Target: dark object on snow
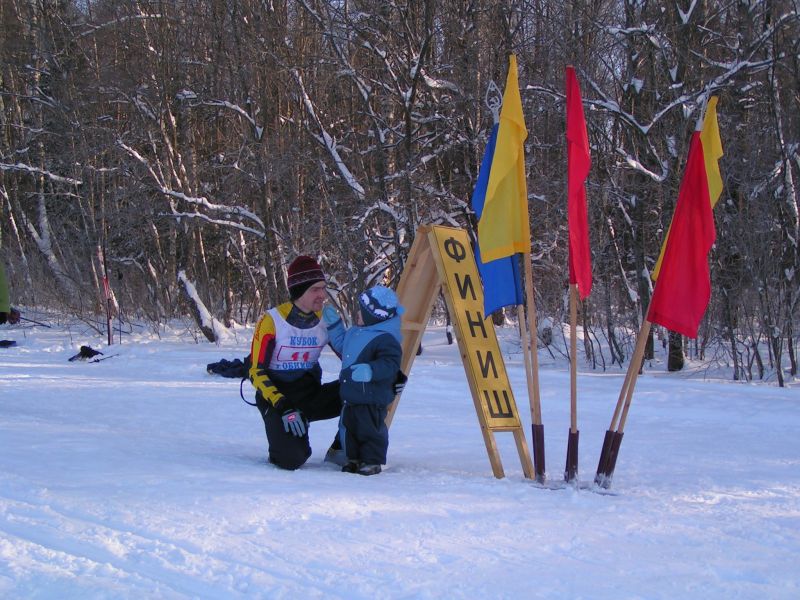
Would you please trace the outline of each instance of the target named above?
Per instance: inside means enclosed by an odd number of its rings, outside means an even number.
[[[208,363],[206,372],[228,378],[237,378],[242,379],[247,377],[250,365],[250,355],[243,360],[237,358],[232,361],[223,359],[215,363]]]
[[[7,322],[11,325],[17,324],[21,320],[21,315],[19,311],[15,308],[11,307],[8,312],[0,312],[0,324],[4,324]]]
[[[0,348],[7,348],[16,345],[16,341],[12,340],[0,340]]]
[[[93,357],[98,355],[102,355],[103,353],[93,349],[89,346],[80,346],[80,352],[68,359],[70,361],[81,360],[85,360]]]

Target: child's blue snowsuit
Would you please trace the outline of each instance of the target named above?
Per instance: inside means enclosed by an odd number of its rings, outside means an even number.
[[[388,429],[385,422],[388,407],[394,399],[393,385],[400,370],[402,354],[400,325],[401,317],[396,315],[388,320],[364,326],[354,326],[346,331],[341,320],[329,329],[329,342],[342,359],[342,367],[340,373],[340,394],[343,404],[340,433],[344,449],[349,460],[374,465],[385,465],[388,446]],[[352,381],[352,367],[357,364],[367,364],[371,367],[372,379],[366,382]]]

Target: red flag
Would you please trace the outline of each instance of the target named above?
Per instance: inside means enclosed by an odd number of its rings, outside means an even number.
[[[585,181],[590,170],[591,160],[584,114],[580,93],[580,87],[573,67],[569,66],[566,69],[566,126],[568,173],[568,218],[569,240],[569,279],[571,284],[577,284],[580,298],[584,299],[590,294],[592,282]]]
[[[699,132],[695,131],[692,137],[684,176],[682,181],[660,272],[648,311],[648,320],[691,338],[696,338],[699,325],[709,302],[711,289],[708,256],[716,234],[709,194],[703,147]]]

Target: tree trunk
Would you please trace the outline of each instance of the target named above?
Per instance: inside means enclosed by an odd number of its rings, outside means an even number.
[[[672,372],[682,370],[684,363],[684,356],[682,343],[683,339],[681,334],[670,331],[669,333],[668,354],[668,371]]]

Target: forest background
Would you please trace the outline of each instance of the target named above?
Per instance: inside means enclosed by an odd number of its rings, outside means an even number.
[[[726,361],[735,379],[773,379],[780,385],[797,374],[800,289],[798,191],[794,178],[800,174],[800,1],[466,0],[230,0],[138,1],[0,0],[0,203],[3,251],[16,303],[64,310],[102,330],[106,299],[102,277],[107,268],[116,318],[129,327],[134,320],[158,325],[189,314],[212,342],[233,322],[252,323],[269,306],[286,299],[285,267],[299,253],[318,256],[330,277],[333,300],[349,315],[356,292],[374,283],[396,284],[419,224],[441,224],[476,229],[470,201],[493,118],[484,100],[491,81],[503,88],[510,53],[516,54],[528,136],[526,153],[536,309],[543,323],[562,324],[567,310],[567,226],[564,68],[574,64],[581,83],[593,162],[587,185],[594,288],[581,310],[585,356],[596,369],[621,363],[629,356],[652,291],[650,276],[673,211],[691,134],[709,94],[718,94],[724,190],[715,211],[717,242],[711,253],[712,298],[697,341],[655,332],[695,359]]]

